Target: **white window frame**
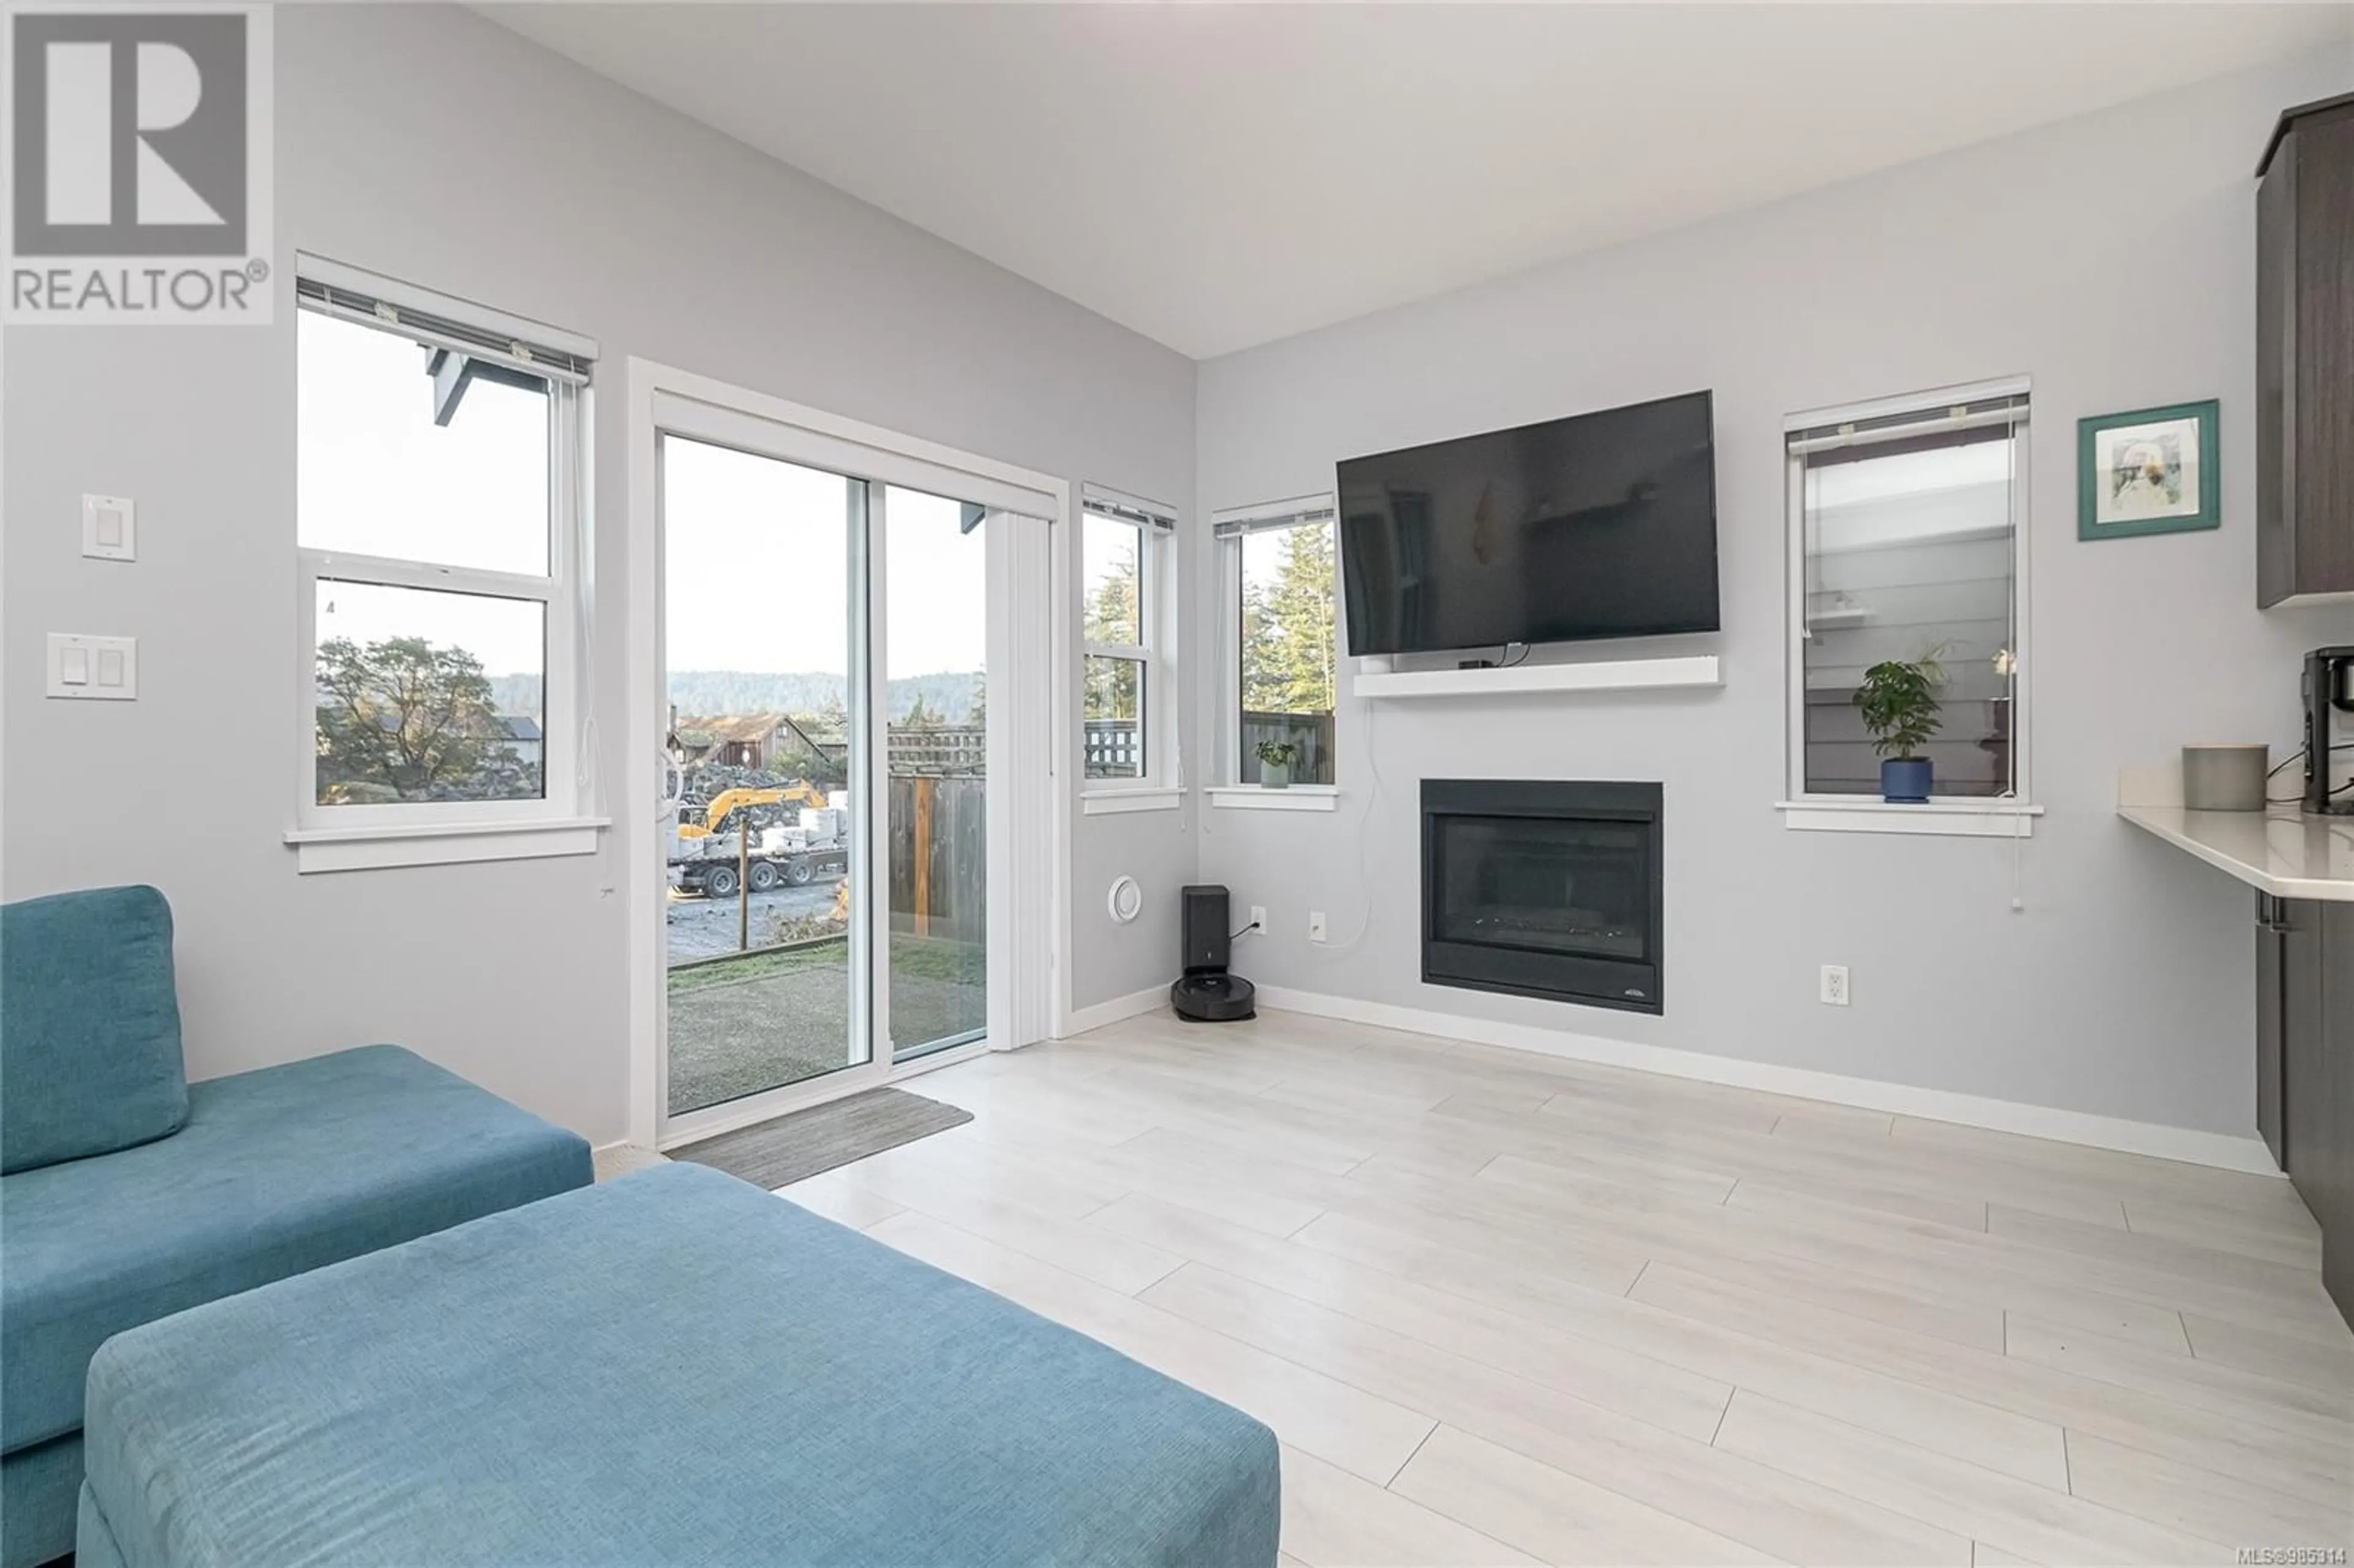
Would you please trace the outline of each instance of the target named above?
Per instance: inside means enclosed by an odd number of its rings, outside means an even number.
[[[1776,803],[1787,829],[2026,839],[2044,810],[2030,795],[2032,660],[2030,646],[2031,386],[2029,377],[2021,376],[1792,414],[1786,418],[1786,714],[1787,798]],[[1809,630],[1807,620],[1805,455],[1832,441],[1881,440],[1999,421],[2013,425],[2016,467],[2010,492],[2012,501],[2014,669],[2011,714],[2011,794],[1999,797],[1934,796],[1927,803],[1896,804],[1867,795],[1824,794],[1806,789],[1805,650]],[[2029,399],[2029,406],[2017,413],[1956,415],[1963,407],[2009,398]],[[1791,439],[1798,432],[1829,430],[1837,433],[1801,443]],[[1861,429],[1881,421],[1902,421],[1893,428]]]
[[[414,341],[441,343],[472,355],[526,369],[548,381],[548,570],[545,577],[302,547],[297,518],[297,691],[295,826],[285,834],[302,874],[594,853],[607,819],[596,816],[589,675],[590,546],[587,441],[590,414],[588,367],[597,351],[591,340],[326,260],[298,256],[298,310],[319,312]],[[316,799],[317,586],[323,580],[450,592],[538,603],[543,608],[542,795],[536,800],[320,805]]]
[[[1220,710],[1221,738],[1217,749],[1220,782],[1207,792],[1214,808],[1325,811],[1336,810],[1338,800],[1338,648],[1336,653],[1334,784],[1295,784],[1278,789],[1241,781],[1243,540],[1248,535],[1324,523],[1333,527],[1336,570],[1340,544],[1335,494],[1324,493],[1213,512],[1212,529],[1219,581],[1222,693]],[[1339,628],[1338,581],[1330,586],[1335,597],[1335,635]]]
[[[1178,809],[1182,805],[1183,785],[1178,742],[1172,667],[1177,513],[1166,504],[1090,482],[1081,485],[1075,611],[1081,697],[1076,726],[1083,814],[1091,815]],[[1085,771],[1085,661],[1092,656],[1122,660],[1138,665],[1143,766],[1139,776],[1091,776]],[[1138,536],[1140,643],[1101,643],[1085,638],[1087,579],[1086,538],[1089,515],[1133,528]]]

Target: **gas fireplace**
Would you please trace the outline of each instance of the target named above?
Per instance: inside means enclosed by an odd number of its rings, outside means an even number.
[[[1428,779],[1420,787],[1423,837],[1423,976],[1424,981],[1657,1014],[1661,1012],[1661,788],[1656,783]]]

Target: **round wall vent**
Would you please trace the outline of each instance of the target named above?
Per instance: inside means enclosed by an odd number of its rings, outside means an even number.
[[[1142,896],[1140,885],[1133,876],[1123,874],[1111,883],[1108,896],[1108,906],[1110,916],[1117,923],[1127,924],[1136,919],[1141,909]]]

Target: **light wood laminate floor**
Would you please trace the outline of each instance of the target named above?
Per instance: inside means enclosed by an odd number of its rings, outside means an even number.
[[[1305,1564],[1741,1563],[2233,1563],[2236,1551],[2354,1544],[2354,1341],[2318,1284],[2318,1233],[2287,1182],[1283,1013],[1249,1024],[1189,1027],[1163,1014],[928,1075],[909,1086],[973,1111],[972,1123],[785,1189],[785,1196],[1014,1299],[1262,1418],[1284,1441],[1284,1553]]]

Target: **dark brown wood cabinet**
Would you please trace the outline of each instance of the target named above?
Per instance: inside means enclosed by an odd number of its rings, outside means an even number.
[[[2259,1133],[2275,1161],[2286,1170],[2281,1071],[2285,1049],[2285,1017],[2283,968],[2287,928],[2282,901],[2261,891],[2256,895],[2256,965],[2257,1014],[2256,1118]]]
[[[2299,1164],[2304,1172],[2300,1185],[2324,1230],[2324,1283],[2349,1322],[2354,1322],[2354,905],[2339,902],[2321,906],[2319,1061],[2314,1072],[2313,1098],[2318,1102],[2304,1113],[2320,1128],[2321,1147]]]
[[[2259,910],[2259,1120],[2265,1119],[2261,1099],[2267,1092],[2264,1054],[2276,1053],[2277,1069],[2268,1091],[2277,1096],[2277,1155],[2323,1233],[2323,1281],[2349,1322],[2354,1322],[2354,903],[2269,900]]]
[[[2354,594],[2354,93],[2284,112],[2257,170],[2257,471],[2258,599],[2261,607],[2326,595]]]

